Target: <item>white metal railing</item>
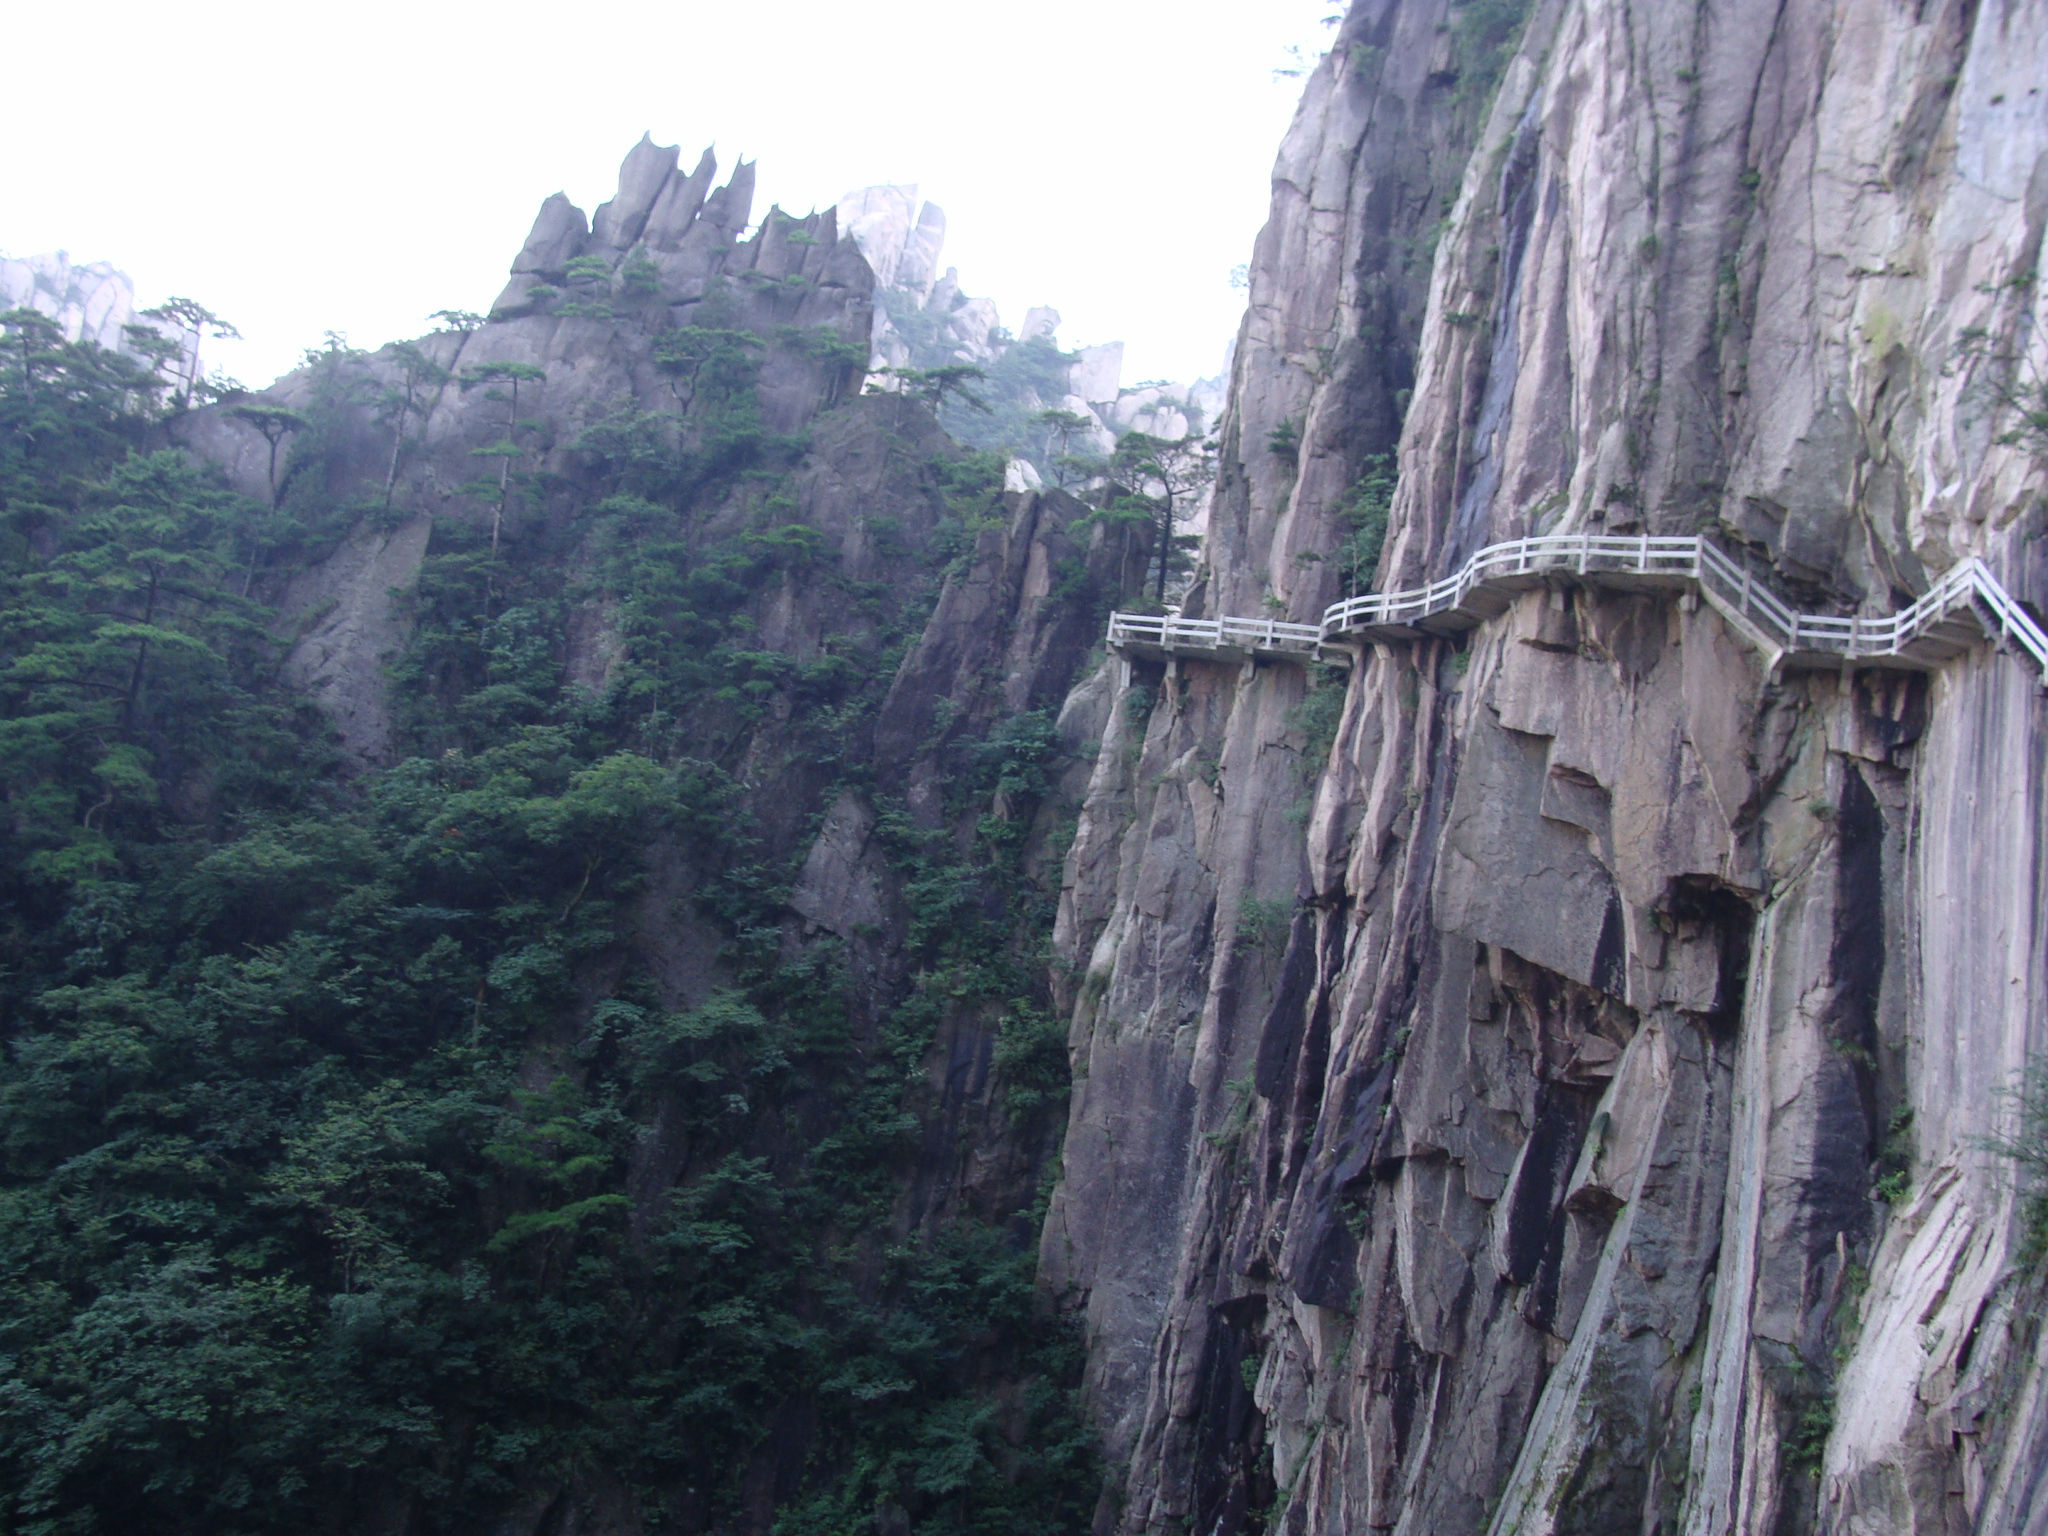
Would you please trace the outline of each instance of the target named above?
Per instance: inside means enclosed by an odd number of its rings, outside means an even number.
[[[1981,560],[1973,557],[1951,574],[1969,578],[1974,599],[1983,605],[1989,617],[1996,621],[2000,635],[2025,650],[2048,679],[2048,635],[1994,577]],[[1913,606],[1917,608],[1927,604],[1941,589],[1937,587]]]
[[[1703,536],[1552,534],[1505,542],[1478,550],[1457,573],[1422,588],[1356,596],[1329,606],[1319,626],[1268,619],[1200,619],[1115,613],[1108,628],[1111,646],[1144,645],[1176,652],[1238,652],[1300,658],[1316,656],[1321,646],[1377,629],[1405,629],[1431,617],[1465,612],[1475,620],[1487,616],[1467,606],[1479,589],[1521,590],[1535,578],[1562,575],[1593,582],[1620,577],[1692,585],[1752,643],[1770,653],[1773,664],[1787,657],[1834,657],[1851,660],[1911,656],[1910,648],[1959,613],[1967,613],[1981,632],[1996,635],[2025,651],[2048,680],[2048,636],[1977,558],[1969,558],[1947,572],[1920,599],[1890,615],[1867,618],[1796,613],[1752,571]]]
[[[1909,656],[1911,647],[1957,614],[1966,612],[1980,631],[2009,640],[2032,657],[2037,670],[2048,676],[2048,638],[1981,560],[1972,556],[1943,574],[1920,599],[1891,614],[1871,618],[1796,613],[1709,540],[1700,539],[1700,584],[1704,596],[1741,628],[1759,632],[1751,637],[1782,655],[1814,655],[1852,660]]]
[[[1696,578],[1706,599],[1753,642],[1773,653],[1773,660],[1794,648],[1800,617],[1755,577],[1746,565],[1738,563],[1706,539],[1700,537]]]
[[[1478,551],[1457,573],[1421,589],[1361,595],[1330,606],[1321,624],[1325,635],[1384,625],[1404,625],[1461,607],[1472,591],[1491,581],[1551,573],[1584,575],[1615,573],[1697,579],[1700,539],[1691,537],[1587,535],[1542,535],[1489,546]]]
[[[1175,616],[1151,616],[1118,612],[1111,615],[1108,642],[1113,646],[1139,644],[1177,651],[1211,651],[1240,650],[1253,653],[1313,656],[1322,641],[1320,625],[1265,619],[1232,618],[1194,619]]]

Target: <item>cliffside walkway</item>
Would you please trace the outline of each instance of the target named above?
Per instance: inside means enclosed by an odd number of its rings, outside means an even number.
[[[1346,598],[1327,609],[1320,625],[1237,618],[1201,619],[1112,614],[1107,643],[1125,655],[1208,657],[1249,663],[1259,657],[1306,662],[1359,644],[1407,641],[1468,630],[1504,613],[1520,593],[1539,587],[1575,583],[1627,591],[1666,589],[1698,594],[1776,668],[1869,665],[1931,671],[1989,637],[2025,652],[2048,682],[2048,635],[1977,558],[1971,557],[1945,573],[1921,599],[1887,616],[1862,618],[1797,613],[1744,566],[1703,536],[1633,536],[1569,534],[1535,536],[1485,547],[1454,575],[1423,588]]]
[[[1194,619],[1171,615],[1151,616],[1118,612],[1111,614],[1107,644],[1123,653],[1160,657],[1187,655],[1243,662],[1262,656],[1301,661],[1317,660],[1324,650],[1323,628],[1315,624],[1244,618]]]

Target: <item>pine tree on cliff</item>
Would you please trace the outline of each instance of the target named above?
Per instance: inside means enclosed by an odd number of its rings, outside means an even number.
[[[435,362],[416,342],[399,342],[387,349],[399,370],[398,380],[384,389],[377,402],[377,418],[392,425],[393,439],[384,488],[384,507],[389,508],[394,497],[396,479],[406,441],[407,424],[416,419],[423,423],[442,387],[452,378],[451,371]]]
[[[519,418],[519,395],[521,384],[545,382],[545,371],[534,365],[496,360],[465,370],[460,382],[463,391],[485,386],[485,398],[505,403],[507,415],[502,427],[505,437],[486,447],[472,450],[473,456],[498,458],[501,464],[492,518],[491,551],[496,558],[507,503],[512,460],[524,455],[517,443],[518,433],[531,425]]]
[[[301,431],[309,425],[308,417],[299,412],[285,407],[246,403],[229,407],[227,414],[249,425],[264,438],[268,446],[267,484],[270,494],[270,504],[273,511],[277,508],[281,491],[277,476],[278,452],[284,437]]]
[[[1178,439],[1165,439],[1134,431],[1120,436],[1110,466],[1111,495],[1105,510],[1117,520],[1149,521],[1154,529],[1156,562],[1154,599],[1163,604],[1167,579],[1176,556],[1189,541],[1175,531],[1193,518],[1202,494],[1216,477],[1216,445],[1192,433]]]
[[[1094,428],[1093,418],[1057,407],[1038,412],[1030,418],[1030,423],[1044,431],[1057,487],[1065,490],[1071,477],[1078,475],[1084,478],[1100,471],[1100,462],[1086,455],[1076,455],[1073,451],[1073,440]]]
[[[142,317],[174,324],[186,338],[182,351],[183,366],[175,380],[177,404],[190,407],[202,393],[201,344],[208,333],[218,339],[242,339],[239,330],[204,306],[188,298],[173,296],[163,304],[142,312]],[[159,359],[177,362],[179,358]]]
[[[990,410],[988,403],[967,386],[988,377],[984,369],[968,364],[950,364],[929,370],[905,368],[883,370],[901,381],[904,392],[924,401],[935,413],[940,412],[949,400],[957,399],[974,409],[987,414]]]

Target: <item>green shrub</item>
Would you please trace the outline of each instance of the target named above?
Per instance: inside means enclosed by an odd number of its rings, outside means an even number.
[[[2017,1187],[2021,1222],[2020,1259],[2027,1264],[2038,1265],[2048,1258],[2048,1059],[2032,1061],[2007,1095],[2015,1127],[2011,1132],[1995,1134],[1982,1140],[1985,1149],[2011,1162]]]
[[[1388,530],[1391,507],[1397,487],[1397,477],[1392,454],[1381,454],[1368,460],[1364,472],[1338,509],[1339,520],[1349,532],[1332,557],[1344,592],[1355,594],[1371,590]]]

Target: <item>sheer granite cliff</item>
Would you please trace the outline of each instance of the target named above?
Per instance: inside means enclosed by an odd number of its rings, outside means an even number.
[[[2013,1083],[2048,1043],[2043,702],[2038,678],[1990,645],[1934,674],[1775,672],[1713,613],[1673,596],[1597,593],[1563,581],[1467,636],[1364,649],[1349,672],[1185,660],[1105,671],[1088,697],[1114,692],[1059,911],[1076,1088],[1042,1266],[1086,1313],[1093,1401],[1122,1480],[1099,1523],[1128,1531],[2018,1532],[2048,1529],[2048,1350],[2011,1167],[1985,1141],[2014,1130]],[[1713,533],[1813,611],[1886,613],[1969,554],[2041,605],[2044,451],[2013,406],[2043,375],[2038,272],[2048,196],[2048,9],[2037,3],[1817,5],[1358,0],[1282,147],[1223,428],[1223,469],[1190,613],[1320,617],[1373,459],[1393,451],[1399,478],[1377,588],[1434,580],[1489,542],[1540,532]]]

